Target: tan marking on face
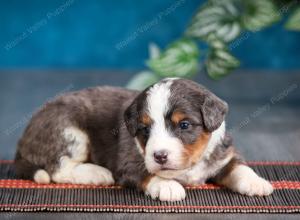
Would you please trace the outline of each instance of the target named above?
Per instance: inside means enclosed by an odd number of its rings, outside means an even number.
[[[209,133],[205,132],[205,133],[200,134],[195,143],[187,145],[184,146],[185,149],[183,155],[184,163],[187,165],[192,165],[196,164],[199,160],[206,147],[211,136],[211,133]]]
[[[150,126],[153,123],[151,118],[150,118],[148,114],[145,113],[141,115],[140,119],[139,119],[142,124],[146,126]],[[143,137],[142,137],[138,135],[137,138],[138,141],[143,151],[142,154],[145,155],[145,147],[146,147],[143,143]]]
[[[143,141],[141,141],[139,136],[137,136],[137,140],[142,149],[142,155],[145,156],[145,149],[146,147],[143,143]]]
[[[146,177],[145,177],[141,183],[140,188],[141,186],[141,189],[145,191],[147,187],[147,186],[150,181],[154,176],[155,175],[150,175]]]
[[[149,116],[148,114],[144,114],[140,117],[142,118],[140,119],[143,124],[148,126],[149,125],[153,124],[152,123],[152,120]]]
[[[171,119],[173,123],[177,124],[184,119],[187,118],[186,114],[183,113],[178,111],[175,111],[172,115]]]

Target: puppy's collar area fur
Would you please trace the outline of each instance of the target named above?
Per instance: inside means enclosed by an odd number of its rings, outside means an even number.
[[[210,139],[204,153],[202,157],[208,160],[209,160],[210,156],[218,144],[220,144],[224,138],[225,137],[226,129],[225,121],[223,121],[219,128],[218,128],[214,131],[213,131]]]

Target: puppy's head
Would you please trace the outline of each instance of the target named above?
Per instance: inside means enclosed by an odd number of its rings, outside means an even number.
[[[227,104],[202,86],[192,81],[183,79],[165,79],[144,90],[131,104],[126,110],[124,115],[127,128],[129,132],[135,139],[138,148],[140,152],[144,157],[147,170],[151,173],[163,176],[172,177],[177,173],[192,166],[198,162],[212,138],[213,133],[221,128],[224,129],[224,125],[223,121],[228,110]]]

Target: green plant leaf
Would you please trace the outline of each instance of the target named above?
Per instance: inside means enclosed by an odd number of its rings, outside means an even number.
[[[202,40],[207,40],[207,37],[212,34],[216,35],[216,37],[225,42],[229,42],[236,38],[241,32],[240,19],[239,20],[240,15],[239,10],[235,1],[233,0],[222,0],[218,1],[210,1],[202,7],[199,10],[193,18],[191,23],[187,29],[185,34],[190,37],[204,39]]]
[[[241,1],[244,12],[241,19],[242,21],[243,26],[248,30],[253,31],[257,31],[269,26],[280,19],[281,17],[280,12],[272,0],[243,0],[245,1]]]
[[[187,77],[187,78],[192,76],[197,72],[198,68],[198,63],[199,51],[197,46],[192,40],[186,39],[180,39],[171,44],[156,58],[148,60],[147,65],[157,74],[162,77]]]
[[[129,82],[126,87],[130,89],[142,90],[151,85],[159,81],[160,79],[158,76],[153,73],[149,71],[142,71],[134,76]]]
[[[208,55],[207,59],[205,63],[206,70],[209,76],[213,79],[217,80],[227,75],[233,70],[239,66],[240,62],[232,55],[229,52],[225,47],[221,48],[212,48]]]
[[[300,31],[300,7],[298,8],[297,8],[289,18],[285,25],[285,29],[286,28],[290,30]]]
[[[151,59],[158,58],[160,55],[160,48],[154,43],[150,43],[149,46],[149,56]]]
[[[207,38],[207,40],[206,40],[209,46],[210,45],[212,48],[217,49],[225,49],[226,51],[226,46],[225,42],[224,42],[218,38],[215,34],[210,34]]]

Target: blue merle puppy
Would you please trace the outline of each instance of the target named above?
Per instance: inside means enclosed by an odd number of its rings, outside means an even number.
[[[142,190],[153,198],[157,198],[163,201],[176,201],[184,199],[186,195],[183,185],[190,185],[201,184],[209,180],[227,187],[242,194],[263,196],[271,194],[273,189],[270,183],[256,174],[252,169],[247,166],[235,150],[230,137],[225,131],[225,117],[228,110],[227,104],[204,87],[190,80],[175,78],[167,78],[153,85],[141,92],[122,88],[110,87],[97,87],[64,94],[45,104],[32,118],[18,144],[15,160],[17,176],[24,178],[31,179],[38,183],[63,183],[109,185],[115,183],[125,186],[135,187]]]

